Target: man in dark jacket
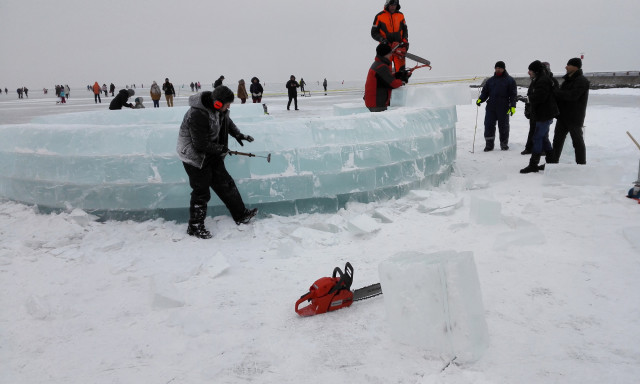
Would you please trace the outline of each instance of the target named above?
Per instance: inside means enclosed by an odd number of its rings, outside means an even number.
[[[129,108],[134,108],[134,105],[128,102],[129,97],[133,96],[136,92],[132,89],[121,89],[111,102],[109,108],[111,110],[121,110],[125,106]]]
[[[391,90],[402,86],[403,82],[391,73],[391,47],[386,44],[379,44],[376,49],[376,57],[368,72],[366,80],[364,97],[365,105],[371,112],[378,112],[385,111],[390,104]]]
[[[254,142],[253,137],[241,133],[229,116],[229,107],[235,98],[233,93],[227,86],[218,86],[213,92],[207,91],[190,96],[189,101],[190,108],[185,115],[180,128],[177,146],[178,155],[182,162],[189,179],[192,190],[190,202],[190,217],[187,231],[189,235],[204,239],[212,238],[211,234],[204,225],[211,188],[227,207],[237,225],[246,224],[257,214],[257,208],[249,210],[245,206],[234,181],[225,168],[224,159],[228,152],[228,135],[234,137],[240,145],[244,145],[242,141]]]
[[[214,83],[213,85],[214,89],[221,85],[223,85],[223,81],[225,78],[222,74]]]
[[[169,78],[166,78],[162,88],[165,93],[165,97],[168,105],[168,107],[173,107],[173,99],[175,94],[175,90],[173,84],[169,82]]]
[[[552,160],[547,159],[547,163],[556,163],[559,161],[567,134],[570,134],[575,151],[576,164],[586,164],[586,147],[584,141],[583,132],[582,128],[584,124],[590,84],[588,80],[584,77],[582,69],[582,62],[580,58],[573,58],[568,61],[566,68],[567,73],[563,77],[564,81],[558,90],[554,91],[560,113],[557,119],[554,133],[553,144],[554,154]]]
[[[549,152],[553,149],[548,138],[549,128],[553,120],[558,114],[558,108],[553,95],[553,83],[545,67],[539,60],[536,60],[528,66],[528,73],[532,80],[528,90],[527,97],[530,104],[530,119],[536,123],[533,138],[532,154],[528,166],[519,172],[525,174],[539,171],[538,165],[543,151]]]
[[[263,88],[258,78],[254,76],[251,80],[250,91],[252,98],[253,103],[260,103],[262,98],[263,92]]]
[[[508,74],[504,61],[498,61],[495,65],[495,69],[494,76],[489,79],[483,87],[480,96],[475,103],[479,106],[483,102],[488,100],[486,108],[484,123],[485,128],[484,135],[486,141],[485,152],[492,151],[494,148],[496,126],[496,120],[498,124],[500,144],[501,150],[508,150],[509,130],[509,116],[513,116],[515,112],[517,92],[516,81]]]
[[[286,84],[286,87],[288,91],[288,98],[287,110],[290,110],[290,106],[293,99],[294,103],[295,110],[298,110],[297,99],[297,88],[300,87],[299,83],[295,80],[295,76],[291,74],[290,79]]]

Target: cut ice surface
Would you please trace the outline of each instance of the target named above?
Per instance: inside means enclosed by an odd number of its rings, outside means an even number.
[[[484,309],[476,267],[472,252],[443,251],[429,254],[414,252],[400,252],[379,265],[379,274],[384,296],[386,314],[392,336],[395,340],[423,348],[432,355],[449,361],[455,358],[459,362],[473,362],[481,358],[489,343],[488,327],[484,315]]]
[[[463,86],[404,87],[393,92],[393,106],[385,113],[371,113],[361,107],[335,105],[333,116],[277,119],[264,113],[260,104],[233,105],[231,117],[241,131],[254,137],[255,141],[242,147],[230,140],[230,149],[264,156],[271,155],[270,162],[258,157],[228,156],[225,163],[247,205],[261,208],[261,212],[288,215],[305,212],[335,212],[349,201],[365,202],[401,196],[412,189],[436,185],[449,178],[456,155],[456,104],[468,103],[468,89]],[[37,117],[28,124],[0,126],[0,197],[35,205],[46,211],[78,208],[107,219],[146,219],[160,216],[181,221],[187,219],[190,190],[187,176],[175,150],[178,131],[187,107],[75,113]],[[222,203],[213,193],[209,214],[228,214]]]

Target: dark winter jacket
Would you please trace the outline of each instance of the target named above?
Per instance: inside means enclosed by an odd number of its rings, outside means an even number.
[[[164,82],[162,88],[165,93],[165,95],[175,95],[175,90],[173,84],[169,82]]]
[[[391,62],[384,57],[376,56],[374,62],[369,69],[365,85],[365,93],[364,98],[366,107],[371,108],[388,106],[390,102],[391,92],[392,89],[400,87],[402,85],[402,81],[394,77],[391,72]]]
[[[221,77],[219,78],[214,82],[213,87],[216,88],[221,85],[222,85],[223,81],[223,78]]]
[[[263,93],[263,88],[261,84],[260,85],[259,80],[257,77],[253,77],[251,81],[250,90],[252,97],[261,97]]]
[[[480,97],[479,97],[482,102],[487,101],[486,109],[490,111],[490,109],[502,114],[506,114],[508,109],[516,106],[517,88],[515,80],[505,70],[500,77],[496,74],[489,79],[483,87]]]
[[[527,93],[528,98],[531,108],[531,120],[537,122],[550,120],[554,118],[558,115],[558,109],[553,92],[554,83],[549,75],[544,71],[536,74],[532,80]]]
[[[286,88],[288,89],[288,95],[291,97],[297,96],[297,88],[301,86],[299,84],[297,81],[293,80],[289,80],[286,84]]]
[[[130,95],[127,89],[121,89],[118,93],[113,99],[110,103],[109,109],[112,110],[120,110],[124,106],[131,108],[135,107],[130,103],[127,102],[130,96]]]
[[[177,150],[179,158],[186,163],[201,169],[208,157],[224,155],[228,146],[228,135],[238,137],[241,133],[229,116],[229,111],[221,112],[213,108],[212,92],[207,91],[190,96],[189,101],[190,108],[185,115],[180,128],[177,144]]]
[[[582,127],[584,123],[589,92],[589,81],[585,78],[581,69],[578,69],[572,76],[566,75],[563,77],[564,81],[558,90],[553,91],[557,101],[560,114],[557,119],[572,127]]]

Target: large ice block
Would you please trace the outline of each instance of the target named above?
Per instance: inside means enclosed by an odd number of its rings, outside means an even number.
[[[386,313],[392,336],[398,341],[424,348],[431,355],[449,361],[455,358],[457,362],[472,362],[480,359],[489,343],[488,329],[485,318],[480,285],[472,252],[443,251],[429,254],[414,252],[398,253],[379,265],[379,274],[384,297]]]
[[[409,106],[396,106],[383,113],[371,113],[361,107],[348,107],[349,113],[318,117],[277,119],[265,114],[261,104],[232,105],[231,115],[242,132],[253,136],[255,141],[241,147],[231,139],[230,149],[265,156],[271,153],[271,161],[234,155],[226,158],[226,166],[233,177],[246,204],[260,208],[262,212],[288,215],[303,212],[324,212],[337,210],[351,200],[364,202],[403,196],[408,190],[440,184],[451,174],[456,154],[456,106],[459,92],[468,92],[465,86],[421,86],[412,88],[404,99]],[[0,125],[0,197],[35,205],[47,210],[79,208],[105,218],[124,219],[144,219],[156,217],[181,220],[187,219],[190,190],[187,176],[175,151],[178,128],[188,107],[73,113],[34,118],[30,124]],[[223,204],[214,194],[210,203],[210,215],[227,214]]]

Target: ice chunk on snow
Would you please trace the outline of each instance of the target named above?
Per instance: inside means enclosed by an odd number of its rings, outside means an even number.
[[[387,318],[393,338],[401,342],[422,347],[436,356],[450,360],[456,357],[456,361],[469,362],[478,360],[488,346],[489,337],[476,267],[472,252],[444,251],[430,254],[411,252],[399,253],[378,265]]]
[[[178,291],[173,282],[173,277],[167,274],[158,274],[151,277],[152,305],[153,309],[165,309],[185,306],[185,301],[182,294]]]
[[[353,233],[358,235],[367,234],[373,233],[381,229],[381,224],[371,217],[367,215],[360,215],[348,221],[347,228]]]
[[[481,197],[476,195],[472,195],[470,203],[470,215],[471,219],[474,223],[486,225],[493,225],[501,223],[502,220],[501,213],[502,204],[491,197]]]

